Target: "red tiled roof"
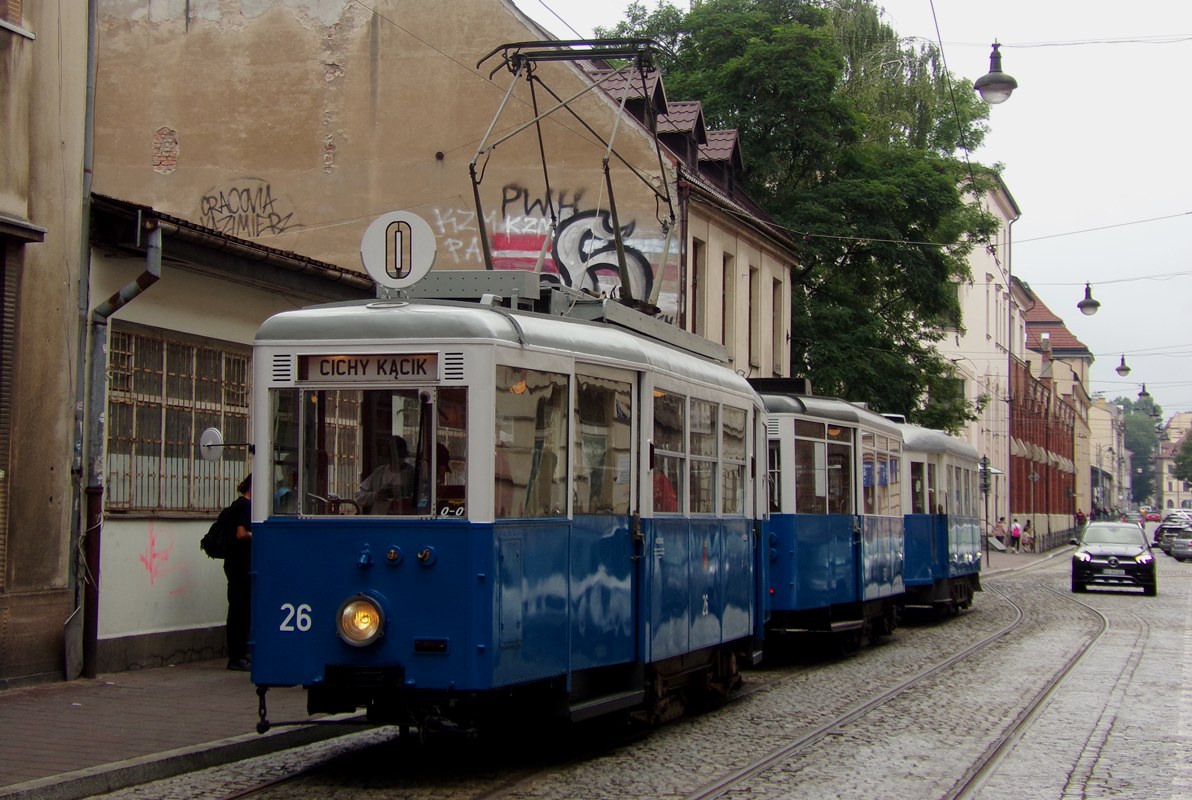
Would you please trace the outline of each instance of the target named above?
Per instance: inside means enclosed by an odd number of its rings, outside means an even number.
[[[676,132],[693,134],[701,144],[707,140],[706,129],[703,118],[701,101],[676,101],[667,103],[667,112],[658,116],[657,127],[659,133],[669,133]]]
[[[699,154],[701,159],[712,161],[725,161],[740,158],[738,134],[736,129],[728,130],[712,130],[707,132],[707,143],[700,146]]]
[[[1031,295],[1034,304],[1026,308],[1024,315],[1027,331],[1026,348],[1035,351],[1041,351],[1042,334],[1048,332],[1052,351],[1091,356],[1087,346],[1073,335],[1067,328],[1062,319],[1049,309],[1043,301],[1024,284]]]
[[[627,100],[641,100],[649,96],[656,102],[661,101],[663,108],[667,106],[664,89],[657,70],[649,70],[644,77],[645,92],[643,92],[643,74],[636,69],[628,69],[618,74],[612,74],[614,70],[597,70],[590,73],[592,80],[598,82],[607,77],[600,85],[603,90],[618,101],[627,90]]]

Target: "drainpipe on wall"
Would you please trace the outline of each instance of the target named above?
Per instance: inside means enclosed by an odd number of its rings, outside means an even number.
[[[83,640],[83,676],[90,678],[96,677],[97,663],[101,537],[103,516],[105,420],[106,412],[108,320],[115,313],[138,296],[161,277],[162,234],[156,220],[145,220],[138,213],[138,231],[147,232],[145,270],[91,312],[89,331],[87,400],[86,407],[87,431],[83,454],[86,473],[86,527],[81,538],[86,568],[84,593]]]
[[[78,320],[75,365],[75,420],[73,436],[71,519],[68,568],[68,583],[72,598],[72,611],[64,625],[64,672],[67,680],[76,678],[84,668],[80,645],[84,638],[80,627],[83,602],[81,574],[83,570],[79,562],[83,532],[88,526],[84,511],[80,488],[84,471],[83,451],[85,447],[84,414],[86,400],[88,336],[87,313],[90,303],[90,229],[94,139],[94,102],[97,68],[98,0],[88,0],[88,13],[85,102],[82,170],[77,312]]]

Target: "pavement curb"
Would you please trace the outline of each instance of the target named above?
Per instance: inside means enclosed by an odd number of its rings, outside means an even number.
[[[360,715],[346,714],[328,718],[318,724],[308,724],[293,728],[272,730],[264,734],[251,733],[34,780],[0,787],[0,800],[77,800],[195,771],[268,754],[337,737],[367,726]]]

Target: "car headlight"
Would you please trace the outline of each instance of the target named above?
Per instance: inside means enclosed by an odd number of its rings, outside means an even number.
[[[1144,552],[1135,557],[1135,561],[1140,564],[1145,564],[1149,563],[1153,561],[1153,557],[1152,553],[1148,552]]]
[[[1092,561],[1092,556],[1087,552],[1082,551],[1074,554],[1073,558],[1075,561],[1088,562]]]
[[[337,627],[340,638],[348,644],[359,647],[371,644],[381,637],[384,626],[384,614],[380,606],[374,599],[358,594],[344,602],[340,608],[337,620]]]

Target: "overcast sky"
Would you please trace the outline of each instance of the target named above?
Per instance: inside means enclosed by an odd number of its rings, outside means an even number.
[[[902,36],[941,41],[950,72],[971,81],[988,71],[990,46],[995,39],[1002,44],[1003,70],[1017,79],[1020,88],[1008,102],[992,108],[989,136],[974,160],[1005,165],[1004,178],[1023,215],[1013,227],[1012,271],[1028,283],[1095,356],[1090,389],[1109,398],[1136,397],[1143,382],[1167,415],[1192,409],[1192,146],[1192,105],[1189,101],[1188,74],[1192,59],[1192,3],[1185,0],[1139,0],[1125,5],[1027,0],[1002,0],[994,5],[959,0],[890,0],[883,3],[889,24]],[[584,0],[515,0],[522,10],[560,37],[590,36],[595,25],[611,26],[621,19],[627,3]],[[1076,308],[1088,281],[1102,306],[1098,314],[1086,318]],[[1123,355],[1132,372],[1122,379],[1114,372]]]

